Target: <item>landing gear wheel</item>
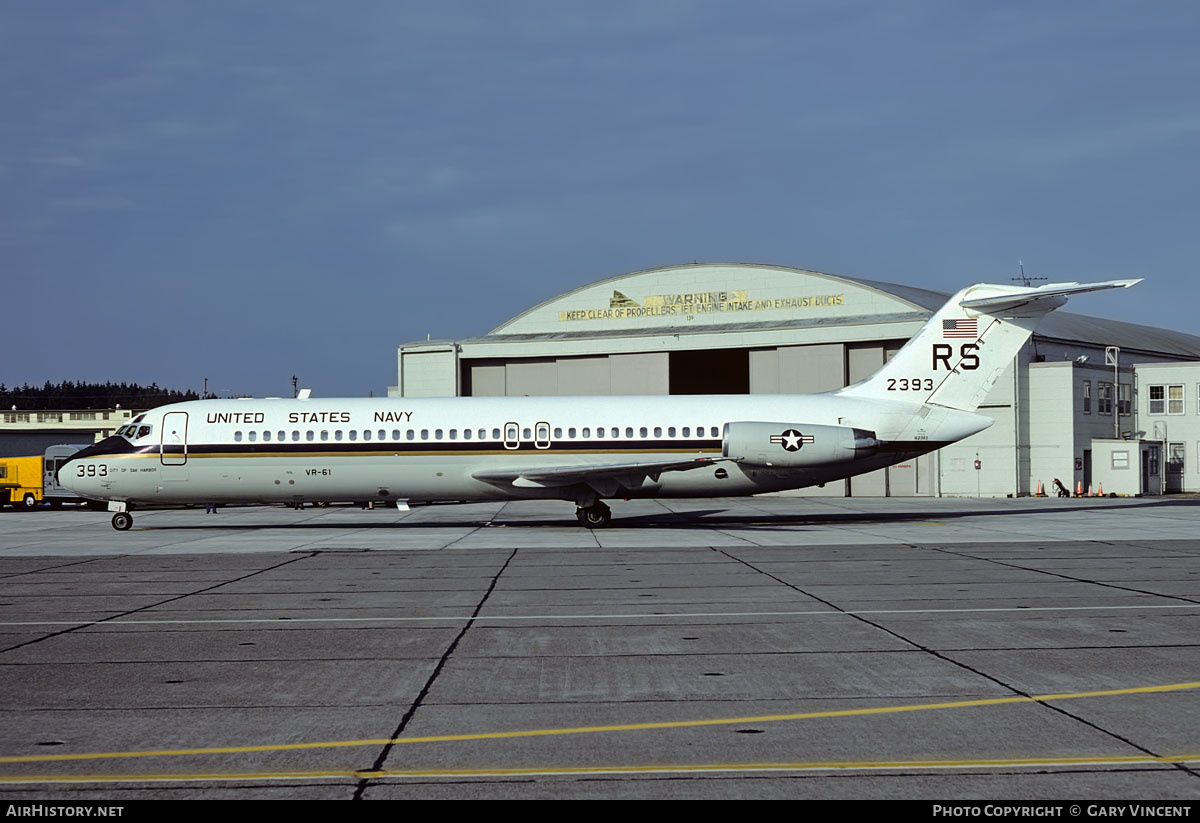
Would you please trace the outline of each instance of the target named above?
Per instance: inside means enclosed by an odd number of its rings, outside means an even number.
[[[123,512],[118,512],[112,516],[112,525],[114,529],[122,531],[130,529],[133,521],[132,517],[129,513]]]
[[[601,502],[598,501],[590,506],[577,508],[577,518],[580,524],[586,528],[591,529],[602,528],[608,525],[611,518],[611,511],[609,507]]]

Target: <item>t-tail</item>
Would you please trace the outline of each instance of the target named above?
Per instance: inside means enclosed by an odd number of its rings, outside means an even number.
[[[1086,283],[1060,283],[1034,287],[1008,285],[978,284],[959,291],[878,371],[861,382],[840,390],[837,394],[857,398],[907,400],[966,411],[975,410],[1033,332],[1041,318],[1064,303],[1071,294],[1134,286],[1140,279]]]

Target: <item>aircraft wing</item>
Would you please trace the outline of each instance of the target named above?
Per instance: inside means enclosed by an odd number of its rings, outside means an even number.
[[[684,459],[566,466],[544,466],[508,469],[484,470],[473,473],[473,477],[482,481],[501,486],[509,485],[528,488],[547,488],[583,484],[591,486],[603,494],[615,494],[618,487],[633,488],[640,486],[645,478],[657,479],[662,473],[672,471],[685,471],[712,465],[721,461],[733,461],[735,458],[713,457],[692,457]]]

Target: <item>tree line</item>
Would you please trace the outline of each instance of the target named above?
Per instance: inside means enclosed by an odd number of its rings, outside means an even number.
[[[126,409],[147,409],[171,403],[200,399],[198,393],[190,390],[181,391],[159,387],[156,382],[146,386],[135,383],[95,383],[66,381],[56,384],[47,381],[41,388],[25,384],[10,388],[0,382],[0,410],[8,411],[14,406],[19,410],[77,410],[114,408],[119,405]]]

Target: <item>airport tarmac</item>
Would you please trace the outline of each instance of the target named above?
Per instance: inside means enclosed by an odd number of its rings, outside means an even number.
[[[670,798],[1197,799],[1200,795],[1200,508],[1198,499],[872,499],[770,498],[615,502],[612,526],[593,533],[577,526],[569,503],[539,502],[420,507],[410,510],[240,508],[137,512],[131,532],[114,532],[107,513],[71,510],[0,514],[0,793],[6,801],[168,798]]]

